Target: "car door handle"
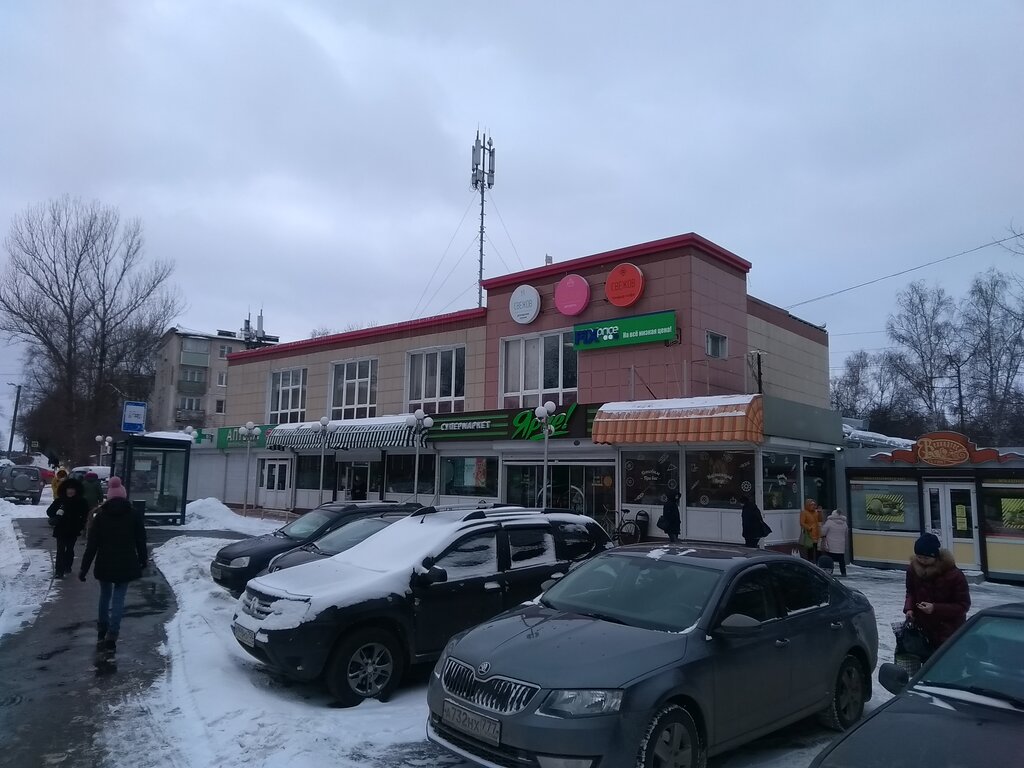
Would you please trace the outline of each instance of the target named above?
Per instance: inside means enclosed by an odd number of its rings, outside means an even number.
[[[775,646],[779,648],[783,648],[789,646],[790,641],[787,637],[783,639],[779,639],[775,641]]]
[[[497,582],[486,582],[484,585],[484,589],[487,591],[493,591],[501,589],[501,584]]]
[[[834,630],[838,630],[843,627],[843,623],[840,621],[834,621],[830,623],[830,629]]]

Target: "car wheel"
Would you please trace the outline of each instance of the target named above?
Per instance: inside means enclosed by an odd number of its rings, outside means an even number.
[[[668,705],[659,711],[653,718],[645,731],[637,758],[636,768],[705,768],[707,756],[703,738],[691,714],[683,707],[676,705]]]
[[[39,505],[41,500],[41,495],[35,495],[37,496],[33,497],[32,502],[35,505]]]
[[[858,721],[863,714],[866,697],[866,683],[862,664],[855,656],[847,655],[841,664],[837,676],[832,700],[826,708],[819,713],[819,720],[826,727],[839,731],[845,731]]]
[[[401,680],[405,663],[398,641],[391,632],[379,629],[365,629],[342,638],[337,647],[327,670],[327,687],[341,707],[349,707],[357,705],[366,699],[376,698],[384,701],[394,692]]]

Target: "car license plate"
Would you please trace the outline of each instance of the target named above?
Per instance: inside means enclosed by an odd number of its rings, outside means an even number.
[[[247,628],[237,624],[232,624],[233,633],[239,642],[250,647],[254,647],[255,643],[255,632]]]
[[[473,713],[445,699],[442,709],[442,722],[464,733],[496,746],[500,745],[500,735],[501,725],[498,720]]]
[[[215,565],[211,565],[211,574],[214,579],[219,579],[223,577],[223,572],[221,568]]]

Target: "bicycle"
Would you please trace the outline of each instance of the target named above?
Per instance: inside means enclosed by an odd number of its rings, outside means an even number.
[[[640,526],[636,521],[631,519],[625,520],[620,524],[618,522],[625,514],[629,514],[630,510],[610,510],[606,508],[602,512],[595,514],[595,519],[616,545],[623,545],[639,543],[643,540],[643,532]]]

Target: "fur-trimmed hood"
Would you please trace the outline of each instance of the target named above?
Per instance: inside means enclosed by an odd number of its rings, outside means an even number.
[[[916,556],[911,557],[910,562],[910,567],[916,576],[924,580],[930,580],[942,575],[957,567],[953,554],[948,550],[944,549],[940,549],[939,554],[935,562],[928,566],[923,566],[917,561]]]

